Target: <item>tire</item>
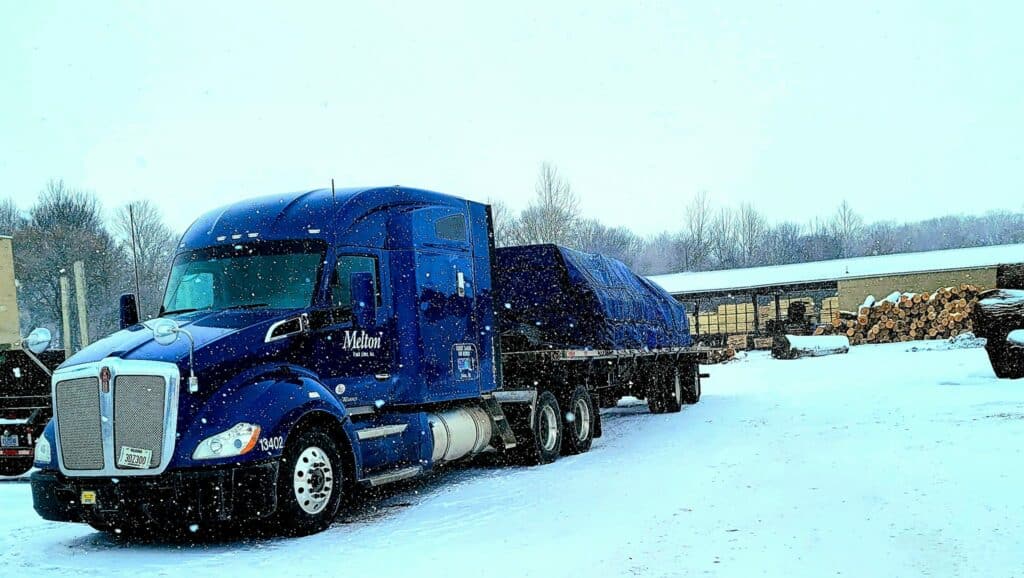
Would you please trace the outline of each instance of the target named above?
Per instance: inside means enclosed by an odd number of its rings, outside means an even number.
[[[339,510],[346,488],[342,459],[336,443],[328,434],[316,427],[302,432],[289,441],[282,456],[277,483],[277,507],[276,518],[282,533],[293,536],[302,536],[317,533],[326,529],[334,520]]]
[[[648,395],[648,403],[651,413],[659,414],[666,413],[678,413],[681,409],[683,398],[683,386],[678,371],[672,370],[668,371],[656,371],[651,378],[651,389]]]
[[[568,401],[564,416],[562,448],[563,454],[569,455],[587,452],[591,447],[596,429],[597,412],[594,406],[592,397],[586,387],[581,385],[574,390]]]
[[[520,442],[516,449],[515,456],[515,461],[525,465],[535,465],[551,463],[557,459],[561,451],[563,432],[563,420],[561,411],[556,398],[550,391],[541,391],[537,398],[536,406],[532,418],[523,429],[516,432],[516,437]]]
[[[27,472],[32,468],[33,462],[33,458],[5,458],[0,460],[0,476],[19,476]]]
[[[701,383],[698,373],[700,368],[695,364],[687,364],[676,368],[676,378],[682,381],[682,402],[690,406],[700,401],[702,393]]]

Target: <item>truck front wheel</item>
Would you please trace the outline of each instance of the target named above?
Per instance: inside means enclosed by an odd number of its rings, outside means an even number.
[[[337,514],[344,493],[343,463],[335,441],[321,429],[312,429],[301,432],[295,439],[289,441],[282,457],[277,484],[277,516],[283,532],[290,535],[300,536],[319,532],[330,526]]]

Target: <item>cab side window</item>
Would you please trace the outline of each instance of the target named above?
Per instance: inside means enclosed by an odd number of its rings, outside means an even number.
[[[340,255],[336,267],[332,276],[330,288],[332,306],[336,308],[348,308],[351,304],[351,277],[353,273],[366,272],[373,276],[377,306],[381,305],[380,283],[377,272],[377,261],[374,257],[358,255]]]

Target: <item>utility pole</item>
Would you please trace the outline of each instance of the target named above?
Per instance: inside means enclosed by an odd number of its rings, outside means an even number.
[[[63,274],[59,277],[62,324],[62,339],[66,358],[70,358],[73,353],[73,349],[71,333],[70,291],[70,282],[68,276]]]
[[[87,315],[87,298],[84,267],[83,261],[75,261],[73,265],[80,332],[80,343],[83,348],[89,345],[89,339]]]

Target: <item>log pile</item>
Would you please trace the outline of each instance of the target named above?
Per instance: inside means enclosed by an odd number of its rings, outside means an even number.
[[[870,296],[856,312],[839,312],[834,316],[831,324],[817,328],[814,335],[844,335],[849,338],[851,345],[870,343],[885,343],[929,339],[947,339],[973,330],[972,312],[978,301],[979,288],[969,284],[942,288],[930,293],[894,293],[877,302]]]

